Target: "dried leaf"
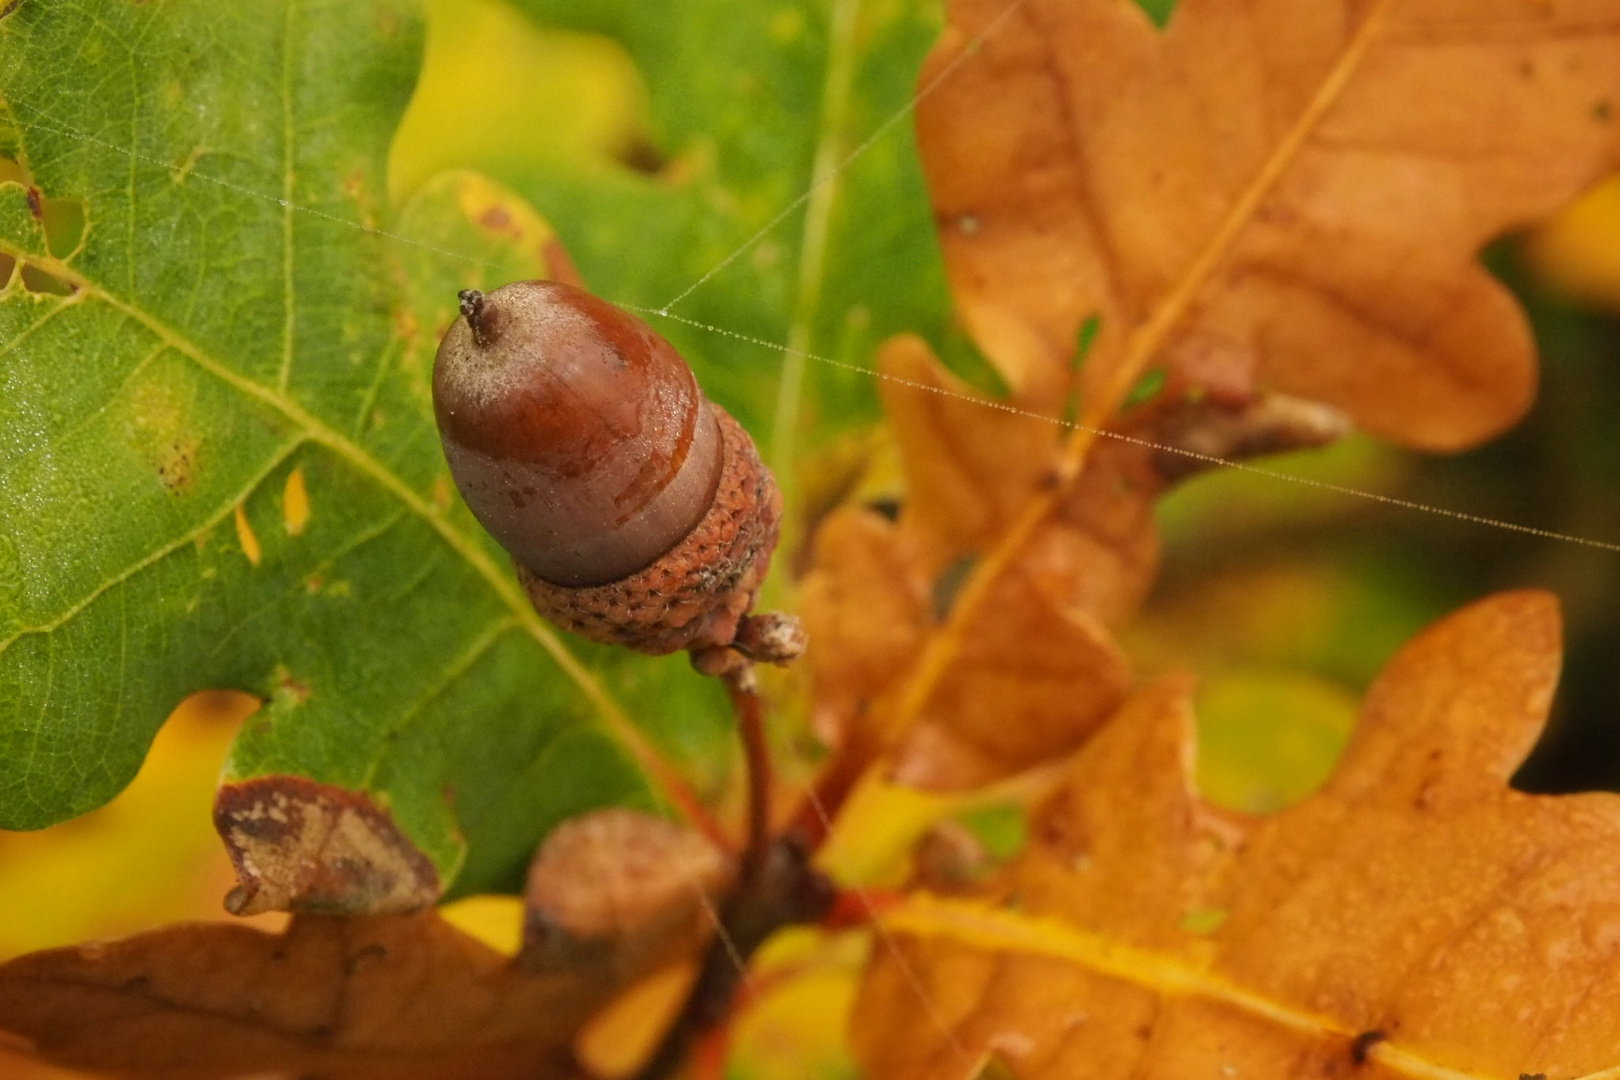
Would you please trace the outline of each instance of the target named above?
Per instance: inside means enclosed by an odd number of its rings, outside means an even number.
[[[1535,385],[1532,341],[1517,303],[1475,260],[1485,241],[1550,212],[1620,161],[1620,33],[1609,0],[1414,0],[1355,3],[1350,0],[1182,0],[1163,32],[1130,0],[1030,0],[1010,10],[1001,0],[953,0],[947,31],[923,71],[917,130],[954,294],[973,335],[1030,408],[1054,410],[1068,392],[1078,328],[1092,317],[1101,325],[1080,377],[1084,397],[1115,380],[1126,351],[1159,345],[1147,359],[1195,385],[1244,392],[1263,385],[1339,407],[1370,431],[1417,447],[1454,450],[1508,427],[1527,408]],[[975,55],[934,88],[934,80],[971,46]]]
[[[816,725],[831,742],[842,736],[857,719],[868,714],[880,696],[892,689],[898,674],[914,661],[930,623],[927,582],[917,573],[916,562],[904,548],[898,527],[880,514],[858,507],[843,507],[828,517],[816,534],[813,569],[803,584],[800,612],[813,645],[805,657],[815,682]]]
[[[1125,657],[1101,623],[1086,613],[1064,606],[1025,576],[1004,576],[953,663],[941,677],[896,757],[895,780],[926,789],[971,788],[1061,755],[1076,746],[1122,702],[1131,680]]]
[[[531,866],[527,878],[524,962],[537,967],[577,967],[642,972],[695,952],[711,933],[720,897],[736,871],[732,860],[701,832],[660,818],[621,808],[609,808],[570,819],[547,836]]]
[[[972,787],[1069,751],[1121,702],[1130,680],[1124,657],[1098,619],[1056,597],[1036,574],[1008,575],[988,606],[993,615],[977,623],[956,660],[935,689],[897,758],[896,779],[924,789]],[[804,614],[817,646],[809,655],[816,681],[818,717],[823,729],[837,733],[877,724],[931,626],[913,563],[908,563],[901,530],[870,511],[844,509],[827,521],[817,545],[817,571],[806,583]],[[1057,558],[1067,568],[1069,552]]]
[[[1572,1078],[1620,1064],[1620,799],[1611,794],[1532,797],[1506,786],[1544,722],[1559,663],[1559,621],[1550,595],[1521,591],[1477,603],[1426,631],[1397,657],[1369,693],[1351,746],[1330,783],[1313,798],[1258,822],[1213,810],[1192,792],[1192,718],[1184,681],[1166,681],[1141,694],[1077,755],[1067,784],[1036,817],[1031,847],[1004,879],[975,903],[918,899],[889,919],[909,970],[880,952],[855,1013],[856,1050],[873,1080],[968,1075],[973,1064],[993,1051],[1021,1078],[1128,1075],[1137,1078],[1370,1076]]]
[[[410,891],[397,853],[377,855],[387,818],[373,807],[335,798],[329,790],[295,803],[278,787],[255,802],[233,798],[233,834],[251,834],[233,853],[273,875],[265,889],[294,885],[293,906],[335,908],[345,915],[298,915],[279,937],[238,926],[180,925],[124,940],[30,954],[0,968],[0,1043],[18,1042],[50,1062],[85,1068],[115,1069],[155,1080],[190,1080],[276,1072],[337,1078],[538,1078],[575,1076],[574,1042],[584,1022],[624,990],[663,966],[696,956],[713,932],[713,911],[734,867],[706,836],[669,822],[618,808],[584,815],[554,829],[531,866],[523,948],[511,959],[435,915],[356,915],[344,905],[357,896],[371,907]]]
[[[267,776],[221,785],[215,800],[215,822],[241,881],[226,897],[226,908],[234,914],[249,915],[275,910],[362,914],[403,914],[422,910],[437,901],[441,886],[433,865],[396,826],[391,816],[363,793],[349,791],[296,776]]]
[[[1056,463],[1062,429],[1054,423],[1004,407],[977,394],[942,366],[925,341],[909,334],[888,341],[879,354],[878,369],[885,377],[879,384],[885,412],[901,452],[906,495],[902,513],[910,530],[919,540],[925,573],[937,573],[964,554],[984,549],[999,536]]]
[[[886,345],[880,363],[889,377],[884,400],[895,428],[907,489],[898,524],[866,510],[839,510],[823,525],[803,597],[820,727],[834,733],[879,733],[905,678],[952,601],[952,574],[999,535],[1057,465],[1059,427],[977,395],[948,373],[920,339],[901,337]],[[1162,484],[1148,446],[1114,441],[1101,448],[1094,462],[1002,580],[923,706],[895,761],[896,778],[915,786],[939,789],[975,786],[1060,755],[1075,747],[1124,698],[1130,671],[1104,624],[1130,614],[1146,592],[1158,560],[1151,505]]]
[[[122,941],[35,953],[0,967],[0,1026],[50,1061],[78,1068],[116,1070],[154,1080],[200,1080],[248,1075],[316,1075],[333,1080],[541,1080],[574,1076],[569,1048],[576,1029],[619,988],[609,975],[581,970],[532,974],[428,913],[420,916],[296,917],[283,936],[231,925],[178,925]]]

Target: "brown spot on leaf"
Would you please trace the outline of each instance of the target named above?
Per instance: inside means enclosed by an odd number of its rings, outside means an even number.
[[[177,494],[183,493],[193,485],[195,473],[195,446],[177,440],[169,444],[159,458],[156,469],[159,480],[170,493]]]
[[[365,795],[293,776],[271,776],[222,785],[215,799],[215,826],[224,840],[241,884],[226,897],[226,909],[241,916],[272,910],[328,912],[346,914],[402,914],[421,910],[435,903],[441,886],[434,865],[408,840],[386,812]]]
[[[492,205],[481,214],[478,219],[478,224],[488,230],[512,236],[517,236],[521,233],[514,225],[511,214],[501,205]]]
[[[430,489],[429,496],[434,505],[441,509],[448,509],[453,499],[453,490],[452,483],[447,473],[441,473],[436,477]]]
[[[1369,1030],[1357,1035],[1351,1043],[1350,1052],[1351,1063],[1357,1066],[1365,1065],[1374,1046],[1387,1040],[1387,1036],[1384,1032],[1377,1030]]]
[[[298,679],[284,666],[277,666],[274,677],[274,694],[277,701],[284,706],[296,706],[302,704],[308,700],[312,692],[308,684]]]
[[[44,217],[42,195],[38,187],[30,186],[26,190],[26,198],[31,215],[38,221],[42,221]]]
[[[616,155],[619,162],[633,171],[650,176],[657,176],[668,165],[668,159],[654,144],[644,137],[638,135],[627,140]]]
[[[38,215],[45,233],[48,253],[58,258],[67,258],[77,249],[85,234],[87,223],[85,206],[82,200],[70,198],[45,198],[42,202]]]

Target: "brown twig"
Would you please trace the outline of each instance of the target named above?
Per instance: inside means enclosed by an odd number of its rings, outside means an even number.
[[[736,715],[747,774],[748,799],[746,836],[740,857],[737,877],[719,908],[717,934],[703,957],[697,978],[679,1014],[634,1080],[666,1080],[687,1063],[695,1048],[706,1046],[718,1054],[737,993],[747,977],[746,962],[767,938],[785,926],[818,922],[833,909],[837,893],[831,882],[811,865],[812,848],[794,835],[773,838],[771,827],[772,771],[762,703],[753,666],[756,661],[786,664],[797,658],[805,646],[803,629],[793,617],[766,613],[743,618],[734,646],[693,652],[694,667],[722,679]]]
[[[763,870],[771,840],[771,805],[772,771],[763,718],[763,708],[752,663],[745,661],[721,675],[738,721],[739,734],[744,752],[748,791],[747,831],[739,866],[739,888],[746,890]]]
[[[634,1080],[667,1080],[686,1062],[693,1046],[723,1026],[729,1018],[735,994],[747,975],[737,962],[748,959],[775,931],[791,925],[818,922],[832,909],[837,893],[831,883],[810,864],[808,850],[790,838],[778,838],[766,846],[757,875],[751,880],[739,877],[736,888],[720,907],[720,920],[730,946],[717,939],[705,953],[697,979],[681,1011],[648,1062],[635,1075]]]

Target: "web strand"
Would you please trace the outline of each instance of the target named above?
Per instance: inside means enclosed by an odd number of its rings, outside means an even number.
[[[983,408],[1042,422],[1067,430],[1084,431],[1102,437],[1194,460],[1204,464],[1235,470],[1302,486],[1474,524],[1620,554],[1620,543],[1579,536],[1315,479],[1087,425],[1001,402],[897,376],[872,368],[802,350],[657,309],[620,305],[635,311],[680,322],[693,327],[781,353],[790,352],[821,363],[919,391],[961,401]]]
[[[1102,429],[1088,429],[1075,422],[1019,408],[1012,405],[898,377],[877,370],[675,314],[667,309],[676,301],[659,308],[619,304],[626,309],[665,318],[766,349],[778,356],[791,354],[924,392],[960,399],[978,407],[1023,416],[1071,430],[1089,430],[1098,436],[1137,444],[1204,463],[1303,486],[1486,527],[1619,554],[1620,543],[1594,539],[1360,489],[1192,451]],[[44,120],[17,121],[22,128],[44,130],[101,147],[170,172],[214,184],[237,193],[362,232],[473,265],[508,272],[519,272],[525,268],[513,263],[492,261],[432,244],[293,202],[278,196],[167,162],[92,136],[18,101],[5,102],[12,110],[21,107]],[[969,48],[920,90],[910,103],[889,119],[831,172],[814,183],[824,184],[907,114],[975,49]],[[973,40],[980,43],[996,26],[1027,0],[1014,0]],[[689,294],[724,267],[720,265],[682,293],[678,300]],[[810,197],[814,185],[782,213],[772,224]],[[727,260],[731,261],[772,227],[768,225]]]
[[[810,186],[723,259],[659,309],[621,305],[633,311],[668,319],[768,350],[776,356],[794,355],[905,387],[967,402],[976,406],[1137,445],[1216,466],[1403,509],[1612,553],[1620,553],[1620,543],[1583,537],[1313,479],[1106,430],[1085,427],[1073,421],[893,375],[878,370],[677,315],[670,310],[721,273],[888,135],[963,64],[1027,0],[1012,0],[954,58],[832,168],[811,180]],[[195,179],[255,199],[449,259],[508,274],[522,273],[527,269],[518,264],[488,260],[343,217],[207,173],[177,165],[98,138],[20,102],[12,101],[9,107],[26,109],[33,119],[16,118],[22,129],[45,131],[99,147],[165,170],[177,178]],[[866,909],[874,931],[927,1014],[957,1055],[971,1068],[974,1061],[891,934],[885,928],[869,893],[857,885],[850,889]],[[698,880],[688,872],[692,886],[723,947],[745,980],[749,978],[747,963],[724,926],[719,911]],[[649,793],[658,805],[667,802],[655,781],[637,761],[636,766]],[[833,822],[812,787],[807,793],[814,811],[829,829]]]

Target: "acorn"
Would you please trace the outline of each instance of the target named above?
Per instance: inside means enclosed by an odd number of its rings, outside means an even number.
[[[576,287],[552,281],[518,281],[485,294],[473,289],[460,292],[460,313],[439,344],[433,376],[434,411],[452,477],[473,514],[513,557],[519,579],[535,608],[554,623],[589,638],[658,655],[688,648],[700,668],[720,670],[717,655],[731,649],[753,658],[783,662],[791,656],[754,654],[753,642],[768,641],[762,651],[782,653],[780,617],[761,616],[773,633],[743,622],[766,575],[783,513],[780,493],[748,434],[725,410],[705,398],[691,369],[672,346],[642,320]],[[802,635],[786,634],[788,652],[803,648]]]

